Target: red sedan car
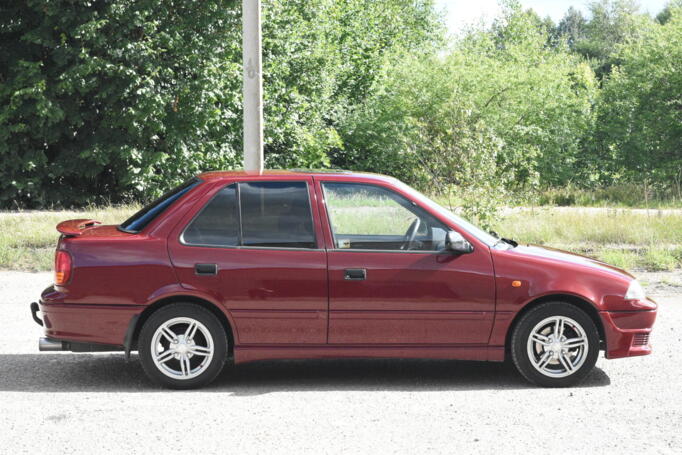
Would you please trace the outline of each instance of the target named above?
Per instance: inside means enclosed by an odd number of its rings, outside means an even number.
[[[43,292],[39,303],[30,304],[33,318],[46,329],[38,347],[45,351],[138,351],[144,371],[155,381],[173,388],[199,387],[213,381],[229,358],[237,363],[266,359],[362,357],[438,358],[495,361],[511,358],[524,378],[543,386],[570,386],[587,376],[602,349],[608,359],[650,354],[649,337],[658,306],[646,296],[637,281],[627,272],[589,258],[551,249],[517,244],[482,231],[395,179],[378,175],[343,172],[266,171],[262,174],[215,172],[202,174],[160,198],[118,226],[101,225],[92,219],[60,222],[55,264],[55,284]]]

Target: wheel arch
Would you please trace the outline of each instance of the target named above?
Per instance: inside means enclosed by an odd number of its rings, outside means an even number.
[[[507,331],[505,338],[505,357],[510,353],[512,335],[521,318],[528,312],[534,308],[546,302],[564,302],[572,305],[584,311],[594,322],[598,332],[600,341],[600,349],[604,348],[606,340],[603,324],[596,307],[586,299],[570,294],[555,293],[542,296],[535,299],[527,303],[515,316]]]
[[[232,356],[234,352],[234,337],[233,326],[227,315],[214,303],[206,299],[192,295],[180,294],[176,294],[161,298],[148,305],[139,315],[132,330],[132,336],[131,349],[136,351],[140,332],[146,321],[151,315],[159,309],[174,303],[191,303],[203,307],[215,315],[218,319],[226,332],[228,339],[228,356]]]

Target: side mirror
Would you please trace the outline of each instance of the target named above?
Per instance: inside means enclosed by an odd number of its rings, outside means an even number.
[[[445,245],[448,250],[458,254],[465,254],[472,253],[474,249],[472,244],[465,239],[462,235],[455,231],[450,231],[446,233]]]

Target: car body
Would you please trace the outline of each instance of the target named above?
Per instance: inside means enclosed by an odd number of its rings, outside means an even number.
[[[523,376],[542,385],[572,385],[572,365],[560,376],[561,364],[574,358],[576,366],[592,363],[600,348],[608,359],[650,354],[649,335],[656,316],[656,303],[645,297],[634,278],[626,272],[593,259],[556,250],[501,240],[471,225],[395,179],[381,175],[345,172],[267,171],[260,173],[226,171],[204,173],[160,199],[120,226],[99,225],[95,220],[69,220],[57,226],[62,234],[57,245],[57,283],[43,291],[38,305],[32,304],[33,318],[45,325],[42,350],[138,350],[146,322],[169,304],[193,305],[206,311],[201,329],[209,340],[214,318],[224,330],[226,356],[238,363],[269,359],[361,357],[407,357],[499,361],[527,352],[537,366],[544,361],[549,377],[538,368]],[[513,341],[515,329],[535,312],[547,323],[532,341]],[[190,356],[176,333],[165,338],[157,326],[156,346],[179,359]],[[168,372],[156,379],[172,387],[199,386],[209,381],[184,382]],[[580,353],[558,332],[554,328],[566,327],[575,339],[585,338]],[[169,351],[163,344],[182,345],[182,351]],[[180,330],[190,332],[192,318]],[[188,374],[196,368],[187,361]]]

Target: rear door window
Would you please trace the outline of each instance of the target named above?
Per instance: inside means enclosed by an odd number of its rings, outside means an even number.
[[[306,182],[246,182],[227,186],[211,199],[196,217],[189,223],[182,236],[182,243],[195,246],[289,248],[316,248],[316,244],[308,188]]]
[[[242,245],[250,247],[305,248],[315,248],[316,246],[308,187],[305,182],[245,182],[239,184],[242,230]]]

